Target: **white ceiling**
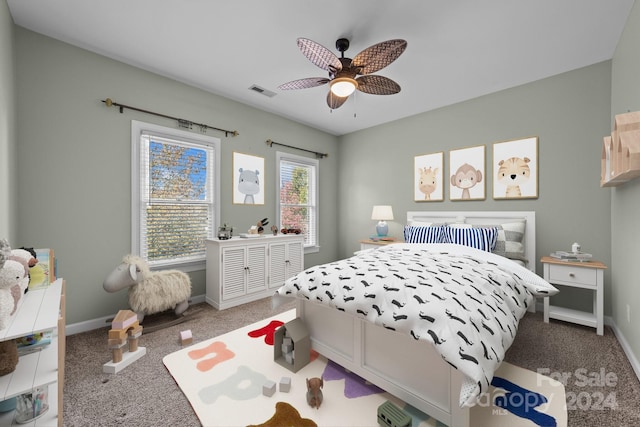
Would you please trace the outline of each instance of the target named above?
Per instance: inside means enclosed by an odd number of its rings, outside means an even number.
[[[274,0],[8,0],[11,15],[17,25],[68,43],[337,135],[341,135],[611,59],[634,0],[326,0],[322,1]],[[352,42],[346,56],[352,58],[363,49],[382,41],[398,38],[407,40],[408,48],[394,63],[376,73],[390,78],[402,86],[400,94],[385,96],[357,93],[339,109],[331,111],[326,104],[327,85],[296,91],[279,91],[277,86],[288,81],[308,77],[327,77],[327,73],[314,65],[301,53],[296,44],[298,36],[314,40],[339,55],[334,45],[337,38],[346,37]],[[277,94],[268,98],[249,89],[254,84]],[[122,103],[137,106],[135,99],[117,99]]]

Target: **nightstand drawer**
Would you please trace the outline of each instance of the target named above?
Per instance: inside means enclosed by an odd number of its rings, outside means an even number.
[[[588,287],[595,287],[597,282],[597,269],[591,268],[585,268],[568,265],[567,266],[552,264],[554,265],[549,265],[549,276],[548,281],[552,283],[557,283],[561,284],[564,283],[572,285],[584,285]]]

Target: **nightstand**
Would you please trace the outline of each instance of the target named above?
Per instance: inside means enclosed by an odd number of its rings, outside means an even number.
[[[390,244],[397,243],[403,243],[403,241],[397,240],[376,240],[366,239],[364,240],[360,240],[360,250],[362,250],[376,248]]]
[[[603,313],[604,285],[603,274],[607,266],[600,261],[578,262],[571,262],[563,261],[550,257],[542,257],[541,261],[543,265],[543,278],[552,284],[592,290],[593,294],[593,311],[589,313],[550,305],[549,297],[544,298],[544,320],[547,324],[550,318],[579,324],[596,328],[597,335],[603,335]]]

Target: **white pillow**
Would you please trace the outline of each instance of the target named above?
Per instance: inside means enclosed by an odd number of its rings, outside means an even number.
[[[409,220],[407,225],[412,226],[430,226],[434,223],[430,222],[426,222],[415,220]]]

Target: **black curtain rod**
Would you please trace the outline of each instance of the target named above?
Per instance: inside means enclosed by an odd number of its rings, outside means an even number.
[[[202,132],[206,132],[207,129],[213,129],[219,131],[224,132],[227,138],[230,134],[235,137],[239,134],[236,130],[233,131],[222,129],[205,124],[197,123],[191,121],[170,116],[163,114],[150,111],[122,104],[117,103],[109,98],[101,101],[108,107],[115,106],[119,107],[120,113],[123,113],[123,109],[125,108],[149,114],[165,118],[172,119],[177,121],[179,126],[183,128],[191,129],[193,125],[199,126]]]
[[[315,154],[317,158],[321,158],[328,157],[328,153],[321,153],[306,149],[292,146],[276,142],[270,139],[268,139],[265,143],[271,147],[274,144],[290,148],[307,152]]]

